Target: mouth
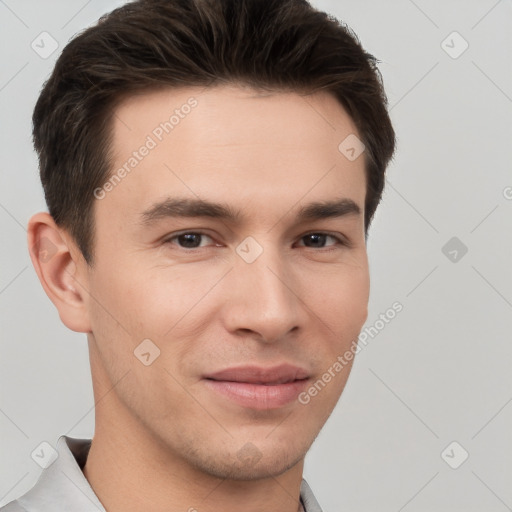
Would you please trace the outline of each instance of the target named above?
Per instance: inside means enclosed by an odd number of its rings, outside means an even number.
[[[240,406],[253,409],[262,410],[278,409],[294,401],[307,384],[310,377],[307,369],[287,364],[266,368],[254,366],[244,366],[225,369],[211,374],[205,375],[203,380],[207,388],[218,396],[229,399]]]

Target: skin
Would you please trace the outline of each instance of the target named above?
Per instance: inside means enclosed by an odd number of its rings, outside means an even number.
[[[49,260],[31,252],[33,263],[44,289],[57,308],[62,321],[70,330],[87,333],[95,401],[95,433],[84,474],[108,512],[137,510],[218,512],[297,511],[305,455],[335,406],[350,374],[350,363],[305,406],[295,400],[278,409],[260,410],[244,407],[206,388],[203,374],[247,363],[268,367],[286,362],[307,368],[313,384],[356,339],[366,319],[369,294],[369,273],[364,231],[364,203],[366,191],[364,156],[350,162],[337,147],[350,134],[358,134],[352,120],[334,97],[323,92],[304,97],[296,93],[260,93],[242,86],[226,85],[204,89],[188,88],[149,92],[126,99],[117,109],[113,125],[113,169],[119,168],[169,114],[193,96],[198,105],[111,191],[94,204],[95,227],[94,266],[88,267],[69,234],[45,212],[32,216],[28,226],[30,248],[46,237],[57,249]],[[225,202],[245,216],[237,223],[211,218],[165,218],[148,227],[140,227],[140,214],[155,202],[169,195]],[[341,197],[353,199],[362,213],[299,223],[294,219],[299,208],[312,201],[332,200]],[[249,235],[264,249],[252,264],[240,257],[235,248]],[[143,339],[151,339],[161,354],[147,367],[133,354]],[[199,230],[205,234],[193,250],[171,235]],[[331,233],[350,241],[348,246],[329,236],[317,243],[306,234]]]

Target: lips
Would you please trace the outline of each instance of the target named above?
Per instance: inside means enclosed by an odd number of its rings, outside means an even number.
[[[303,368],[288,364],[283,364],[278,366],[268,368],[253,366],[245,366],[230,368],[206,375],[203,381],[208,389],[214,392],[216,396],[223,398],[222,404],[225,405],[225,398],[242,407],[260,410],[278,409],[293,402],[305,387],[309,379],[309,373]]]
[[[265,368],[254,366],[248,366],[229,368],[208,375],[204,378],[220,381],[226,381],[266,385],[274,385],[283,384],[297,380],[302,380],[309,377],[308,373],[305,369],[292,365],[285,364],[274,367]]]

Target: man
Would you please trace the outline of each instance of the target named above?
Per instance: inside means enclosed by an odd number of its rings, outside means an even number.
[[[34,138],[49,213],[38,213],[29,220],[28,239],[32,261],[43,287],[68,329],[87,334],[95,400],[95,432],[92,441],[60,436],[57,456],[28,493],[1,509],[7,511],[224,511],[317,512],[320,507],[302,476],[305,455],[334,408],[348,379],[353,358],[338,358],[353,349],[368,312],[369,278],[366,244],[368,229],[383,190],[385,170],[394,152],[395,139],[376,62],[345,26],[301,0],[140,0],[120,7],[72,40],[63,51],[34,109]]]

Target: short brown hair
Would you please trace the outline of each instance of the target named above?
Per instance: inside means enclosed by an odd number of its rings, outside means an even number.
[[[112,113],[121,98],[133,93],[159,87],[208,86],[225,83],[238,83],[272,91],[292,91],[306,94],[322,90],[332,93],[341,103],[352,118],[365,145],[367,188],[365,207],[365,234],[383,193],[385,170],[395,150],[395,135],[387,110],[387,101],[376,59],[363,49],[356,35],[344,24],[335,18],[314,8],[305,0],[137,0],[116,9],[73,38],[64,49],[41,93],[33,112],[33,140],[39,156],[40,174],[49,211],[56,223],[71,234],[89,265],[93,264],[94,214],[94,190],[106,181],[112,171],[109,158],[112,135]]]

